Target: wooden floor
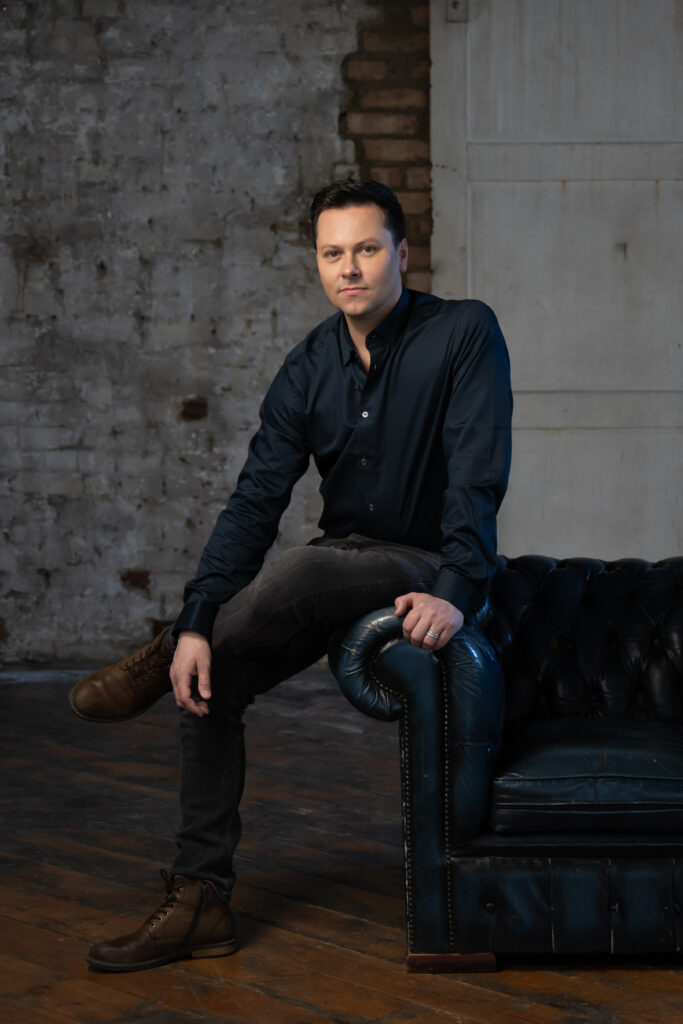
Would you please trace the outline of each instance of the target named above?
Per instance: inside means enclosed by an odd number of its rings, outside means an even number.
[[[162,889],[157,869],[170,863],[176,819],[177,741],[175,709],[169,697],[141,719],[115,726],[91,726],[76,719],[67,707],[65,675],[13,676],[5,672],[0,683],[3,833],[0,842],[0,1020],[5,1024],[241,1022],[252,1024],[459,1022],[468,1024],[676,1024],[683,1022],[683,970],[676,963],[504,962],[498,974],[467,976],[412,976],[405,973],[396,727],[369,720],[346,705],[327,673],[313,669],[263,698],[247,713],[249,772],[243,810],[245,832],[237,865],[239,879],[233,900],[243,948],[232,958],[180,962],[152,971],[112,975],[87,971],[84,957],[92,942],[131,930],[160,901]]]

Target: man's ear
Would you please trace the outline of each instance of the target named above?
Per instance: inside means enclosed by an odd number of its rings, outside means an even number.
[[[398,249],[399,255],[399,268],[401,272],[405,272],[407,270],[408,262],[408,246],[407,239],[404,238],[399,245]]]

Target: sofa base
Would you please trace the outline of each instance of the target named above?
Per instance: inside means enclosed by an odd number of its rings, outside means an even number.
[[[457,949],[491,950],[497,954],[540,954],[571,955],[679,953],[683,952],[683,858],[627,857],[612,858],[534,857],[507,857],[454,858],[451,863],[452,944]]]
[[[406,959],[406,970],[411,973],[456,973],[489,972],[496,971],[497,967],[496,956],[492,953],[486,952],[484,953],[460,954],[455,953],[445,954],[424,954],[410,953]]]

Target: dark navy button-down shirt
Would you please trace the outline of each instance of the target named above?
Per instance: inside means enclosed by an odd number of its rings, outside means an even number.
[[[267,393],[260,409],[261,425],[251,441],[246,464],[204,550],[195,578],[185,587],[185,605],[173,631],[193,630],[210,639],[217,608],[253,579],[275,539],[281,515],[289,503],[292,486],[305,471],[312,455],[320,475],[323,510],[318,526],[329,536],[344,537],[354,533],[440,552],[441,566],[431,593],[450,601],[466,615],[483,604],[496,561],[496,514],[507,487],[511,451],[510,430],[512,406],[507,348],[495,315],[488,306],[476,300],[448,301],[406,289],[391,313],[366,339],[371,362],[365,374],[348,334],[340,311],[315,328],[286,358]]]

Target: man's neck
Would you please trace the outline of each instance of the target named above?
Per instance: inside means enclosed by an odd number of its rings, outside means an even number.
[[[369,334],[387,318],[395,307],[400,298],[400,293],[395,302],[387,309],[379,314],[369,318],[344,316],[348,335],[359,356],[364,369],[367,373],[370,365],[370,354],[367,348],[366,340]]]

